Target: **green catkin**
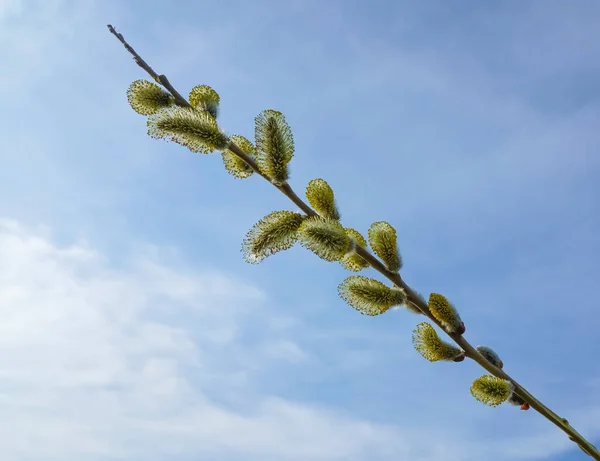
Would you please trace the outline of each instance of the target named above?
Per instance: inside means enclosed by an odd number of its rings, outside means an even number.
[[[499,405],[508,399],[511,393],[511,386],[509,382],[494,376],[488,375],[484,375],[474,381],[470,389],[471,393],[476,399],[485,404],[491,406],[497,406]]]
[[[261,262],[265,258],[280,251],[291,248],[296,242],[298,238],[298,230],[305,218],[302,214],[289,211],[276,211],[264,217],[257,223],[253,227],[247,234],[242,246],[242,251],[244,259],[248,262],[253,264]]]
[[[242,179],[251,176],[254,172],[251,166],[235,154],[228,148],[222,152],[222,157],[224,165],[229,174],[230,174],[236,178]],[[253,144],[249,140],[242,136],[238,135],[232,135],[230,138],[231,142],[235,144],[251,158],[256,161],[256,150]]]
[[[389,287],[382,283],[374,279],[362,276],[350,276],[343,281],[338,287],[338,292],[341,298],[362,314],[372,316],[383,314],[392,307],[402,305],[406,300],[406,294],[402,289],[395,287]]]
[[[431,313],[437,319],[448,332],[461,334],[465,332],[464,324],[455,308],[443,295],[431,292],[428,305]]]
[[[206,111],[215,119],[217,120],[220,97],[216,91],[207,85],[198,85],[191,89],[189,96],[189,103],[195,108],[199,110]]]
[[[288,165],[294,154],[294,142],[291,130],[282,113],[274,110],[265,110],[258,115],[255,119],[255,142],[258,155],[257,161],[262,170],[270,179],[274,184],[279,185],[285,184],[289,176]]]
[[[127,98],[129,103],[133,110],[142,115],[151,115],[156,113],[160,110],[172,106],[175,100],[171,94],[161,88],[156,84],[146,80],[135,80],[130,86],[127,91]]]
[[[462,350],[452,345],[441,340],[432,325],[426,322],[418,323],[416,330],[413,331],[413,344],[416,350],[426,359],[432,362],[439,361],[454,361],[460,358],[463,354]]]
[[[169,139],[188,148],[193,152],[209,153],[215,150],[224,150],[228,147],[230,140],[219,128],[214,118],[205,111],[199,111],[191,107],[181,107],[175,106],[158,112],[148,117],[148,134],[154,138]]]
[[[305,195],[310,204],[321,216],[331,218],[337,220],[341,218],[335,202],[334,192],[327,182],[321,178],[317,178],[310,181],[307,187]]]
[[[402,266],[402,260],[397,247],[397,243],[396,230],[388,223],[383,221],[372,223],[368,233],[369,242],[373,250],[382,260],[391,272],[398,272]]]
[[[369,263],[356,253],[354,250],[357,245],[364,248],[368,245],[365,239],[357,230],[350,228],[345,228],[346,235],[353,240],[350,251],[348,251],[340,261],[340,264],[346,269],[354,272],[358,272],[363,269],[369,267]]]
[[[330,218],[324,218],[320,216],[314,216],[304,220],[299,230],[299,238],[302,245],[306,248],[310,250],[322,259],[331,262],[341,260],[347,254],[350,249],[350,240],[343,227],[338,221]]]

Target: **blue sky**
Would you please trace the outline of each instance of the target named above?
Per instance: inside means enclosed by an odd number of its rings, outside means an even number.
[[[221,126],[229,133],[253,137],[253,118],[265,108],[283,111],[294,133],[296,148],[290,182],[300,195],[309,180],[321,176],[333,186],[345,225],[365,233],[372,222],[387,219],[398,231],[405,280],[421,293],[442,292],[457,306],[467,325],[467,340],[496,348],[511,375],[598,445],[600,441],[600,375],[598,369],[596,278],[600,275],[599,250],[600,99],[599,4],[593,1],[475,2],[234,1],[168,2],[97,0],[0,0],[0,161],[0,314],[0,443],[5,461],[270,460],[534,460],[570,461],[588,458],[542,416],[506,405],[492,410],[471,398],[468,388],[483,371],[473,363],[430,364],[412,350],[411,331],[421,318],[399,310],[372,319],[360,315],[338,298],[337,286],[349,273],[296,247],[253,266],[241,260],[240,245],[247,230],[266,213],[294,206],[259,177],[236,181],[225,172],[219,153],[204,157],[146,135],[145,119],[128,108],[125,93],[131,81],[147,77],[105,27],[111,22],[159,73],[165,73],[183,95],[197,84],[209,84],[221,94]]]

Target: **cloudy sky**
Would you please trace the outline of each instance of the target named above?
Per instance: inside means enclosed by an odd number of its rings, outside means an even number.
[[[266,213],[294,206],[258,176],[240,182],[225,173],[219,153],[203,156],[146,135],[145,119],[128,108],[125,92],[133,80],[147,77],[105,27],[111,22],[159,73],[165,73],[184,96],[194,85],[209,84],[221,94],[221,125],[228,133],[254,136],[253,118],[265,108],[283,111],[294,133],[297,151],[291,166],[291,184],[301,195],[308,181],[321,176],[334,188],[345,224],[365,233],[372,221],[387,220],[397,228],[406,281],[421,293],[442,292],[457,306],[467,326],[469,342],[493,346],[503,358],[506,371],[595,443],[600,443],[600,389],[597,280],[600,274],[600,154],[600,55],[599,4],[592,0],[479,2],[475,1],[295,1],[0,0],[0,450],[4,461],[165,461],[358,461],[583,460],[588,458],[542,416],[507,405],[492,409],[472,399],[468,386],[484,371],[471,362],[432,365],[412,350],[411,333],[419,318],[401,310],[368,319],[342,303],[335,288],[349,273],[296,247],[253,266],[241,260],[240,245],[247,230]]]

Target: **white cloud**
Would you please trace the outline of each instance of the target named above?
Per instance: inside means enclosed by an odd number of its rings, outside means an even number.
[[[264,353],[271,358],[283,360],[291,363],[295,363],[303,361],[307,359],[307,355],[296,343],[286,340],[281,339],[279,340],[264,344]]]
[[[108,259],[83,243],[60,247],[52,242],[47,231],[27,229],[12,220],[0,222],[0,254],[4,255],[0,271],[0,410],[0,442],[5,460],[48,459],[99,459],[120,456],[160,457],[169,453],[211,453],[211,457],[237,453],[269,459],[353,459],[372,451],[381,455],[402,453],[407,446],[391,427],[376,426],[318,408],[295,404],[270,396],[249,397],[243,411],[235,411],[213,402],[211,386],[201,387],[210,379],[218,384],[228,379],[232,371],[217,363],[228,358],[227,347],[240,353],[245,346],[236,334],[246,321],[250,310],[261,313],[263,296],[259,290],[214,272],[177,269],[143,258],[124,268],[115,268]],[[256,362],[246,365],[259,368],[271,359],[306,360],[306,354],[293,342],[267,338],[255,349],[264,352],[248,356]],[[214,333],[220,329],[233,332],[227,337]]]
[[[85,461],[124,457],[128,459],[162,459],[166,456],[208,456],[212,459],[334,460],[395,459],[410,456],[410,460],[475,459],[492,444],[501,459],[533,459],[569,448],[567,439],[553,438],[556,443],[547,444],[550,428],[513,441],[497,435],[485,444],[471,432],[458,434],[437,418],[426,429],[411,427],[410,420],[401,426],[369,422],[322,406],[291,402],[270,394],[268,388],[253,392],[252,372],[268,370],[282,361],[311,361],[311,357],[290,339],[281,339],[265,320],[256,341],[245,341],[242,336],[252,328],[251,317],[267,317],[264,294],[258,289],[214,271],[185,268],[181,263],[165,265],[160,259],[175,259],[174,252],[151,248],[125,267],[118,267],[84,242],[61,247],[53,242],[48,228],[28,229],[13,221],[1,220],[0,225],[0,318],[0,443],[6,461],[79,459]],[[469,447],[468,457],[461,447]]]

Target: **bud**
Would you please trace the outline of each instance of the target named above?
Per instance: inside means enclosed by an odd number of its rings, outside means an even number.
[[[508,399],[511,393],[511,386],[508,381],[489,375],[484,375],[474,381],[470,389],[471,393],[476,399],[485,404],[494,407],[499,405]]]
[[[508,402],[509,403],[516,406],[520,406],[521,411],[522,410],[529,410],[530,407],[528,403],[526,402],[514,392],[514,384],[513,386],[511,382],[510,390],[510,394],[507,400]]]
[[[199,111],[190,107],[181,107],[175,106],[161,111],[154,114],[149,117],[147,124],[149,128],[147,133],[154,138],[158,138],[169,139],[188,148],[194,152],[208,153],[214,150],[223,150],[227,148],[229,143],[229,139],[219,128],[215,120],[211,115],[204,111]]]
[[[291,248],[298,239],[298,230],[302,223],[304,216],[298,213],[287,211],[276,211],[262,218],[247,234],[242,246],[242,252],[245,260],[250,263],[259,263],[265,258],[277,252]]]
[[[350,239],[339,222],[333,219],[316,216],[305,219],[299,229],[299,237],[302,245],[313,252],[322,259],[330,262],[341,260],[350,248]]]
[[[255,140],[258,153],[257,161],[261,168],[274,184],[279,185],[285,184],[289,176],[287,166],[294,154],[294,145],[292,133],[282,113],[274,110],[265,110],[258,115],[255,119]]]
[[[432,325],[426,322],[421,322],[413,332],[413,343],[416,350],[426,359],[432,362],[439,361],[453,361],[463,355],[463,350],[441,340]]]
[[[189,96],[189,103],[195,108],[199,110],[206,111],[215,119],[217,118],[220,98],[217,92],[209,86],[205,85],[198,85],[191,89]]]
[[[381,221],[372,224],[368,232],[368,236],[370,244],[373,250],[381,259],[386,265],[391,272],[398,272],[402,266],[402,261],[397,248],[397,242],[396,231],[389,223]]]
[[[362,314],[372,316],[382,314],[394,306],[403,304],[406,299],[406,295],[402,289],[395,287],[389,287],[382,283],[374,279],[361,276],[350,276],[343,281],[338,287],[338,292],[341,298]]]
[[[226,170],[234,177],[242,179],[251,176],[254,172],[251,166],[231,151],[228,148],[222,152],[222,157]],[[231,135],[230,140],[234,143],[252,159],[256,159],[256,151],[254,145],[249,140],[242,136],[238,135]]]
[[[142,115],[151,115],[156,113],[161,109],[169,107],[173,105],[175,100],[171,94],[164,90],[154,83],[144,80],[137,80],[132,83],[127,91],[127,95],[128,101],[133,110]]]
[[[443,295],[431,292],[428,305],[430,311],[436,320],[440,322],[448,332],[460,334],[464,333],[465,329],[464,324],[455,308]]]
[[[306,190],[306,197],[311,205],[321,216],[339,220],[340,218],[339,212],[336,206],[333,190],[324,179],[317,178],[310,181]]]
[[[477,346],[475,349],[482,355],[491,363],[497,367],[501,369],[503,368],[503,362],[495,351],[489,347],[485,346]]]
[[[351,228],[345,228],[345,233],[352,241],[350,250],[344,256],[340,261],[341,265],[348,270],[355,272],[357,272],[369,266],[369,263],[356,253],[355,252],[356,245],[363,247],[367,247],[367,243],[363,236],[357,231]]]

